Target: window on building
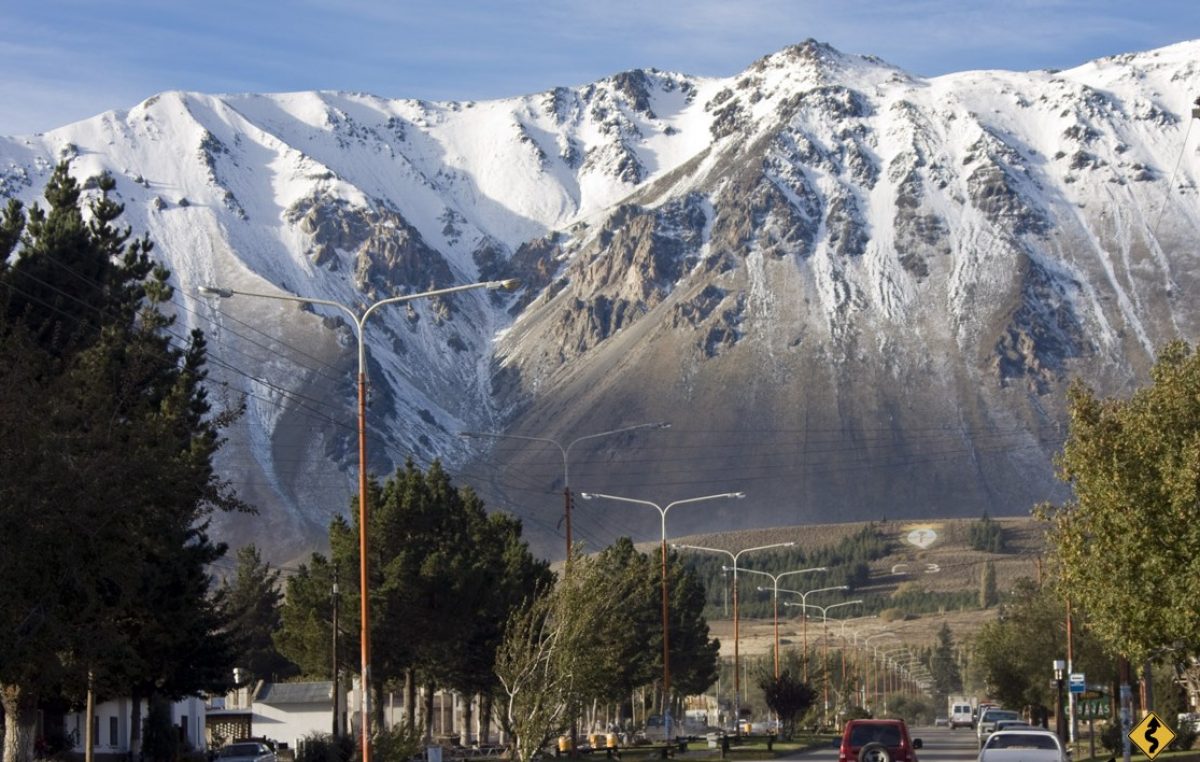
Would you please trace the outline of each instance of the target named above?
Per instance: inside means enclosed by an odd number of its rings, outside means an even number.
[[[180,732],[180,740],[184,742],[188,740],[188,715],[181,715],[179,728]]]
[[[118,719],[115,715],[114,717],[110,717],[109,728],[110,740],[109,745],[113,747],[119,747]]]
[[[94,716],[92,726],[92,741],[94,747],[100,744],[100,729],[99,716]]]

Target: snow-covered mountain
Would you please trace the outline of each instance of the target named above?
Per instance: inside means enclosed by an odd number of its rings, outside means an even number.
[[[67,158],[80,178],[109,170],[134,230],[147,230],[175,274],[181,327],[203,327],[212,341],[213,377],[249,403],[221,459],[222,470],[263,513],[226,520],[224,530],[235,545],[253,538],[283,559],[322,543],[330,516],[346,511],[356,472],[353,330],[337,311],[243,297],[212,303],[194,295],[203,283],[359,304],[392,295],[498,277],[520,276],[525,286],[513,295],[476,291],[379,310],[369,324],[371,468],[380,475],[411,454],[421,463],[439,457],[498,508],[522,515],[542,552],[557,553],[564,460],[555,448],[527,439],[460,439],[463,429],[569,440],[627,424],[665,419],[673,428],[586,440],[571,450],[571,487],[661,502],[742,488],[748,499],[672,512],[672,534],[817,521],[1023,513],[1035,502],[1064,496],[1050,463],[1065,434],[1063,390],[1073,376],[1113,394],[1144,381],[1157,346],[1174,337],[1197,340],[1200,139],[1189,140],[1192,100],[1200,91],[1200,42],[1100,60],[1068,71],[976,71],[928,79],[809,40],[764,58],[727,80],[635,69],[589,85],[490,102],[436,103],[330,92],[219,96],[174,92],[41,135],[0,139],[0,195],[35,201],[54,162]],[[619,533],[657,537],[659,518],[621,505],[579,502],[577,536],[594,547]]]

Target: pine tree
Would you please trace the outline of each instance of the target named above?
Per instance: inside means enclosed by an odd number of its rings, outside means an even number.
[[[212,414],[203,387],[206,350],[202,335],[171,336],[173,320],[162,311],[172,295],[168,272],[151,260],[152,243],[114,225],[124,209],[110,198],[113,179],[101,176],[88,202],[64,163],[56,168],[45,190],[46,207],[34,204],[25,215],[19,204],[10,203],[0,224],[0,463],[0,537],[16,539],[0,555],[0,690],[6,714],[5,762],[27,762],[32,756],[33,713],[39,699],[60,692],[77,699],[90,673],[101,686],[134,691],[140,683],[168,696],[213,685],[215,672],[224,672],[219,619],[210,600],[206,566],[224,551],[205,534],[209,512],[243,507],[215,475],[211,461],[220,445],[219,432],[238,412]]]
[[[238,666],[243,667],[258,679],[275,680],[297,674],[298,668],[279,653],[273,640],[274,633],[280,629],[282,622],[280,609],[283,595],[279,582],[280,572],[264,563],[257,547],[251,544],[238,550],[236,570],[231,580],[227,579],[221,589],[221,602],[226,615]]]
[[[949,696],[962,690],[963,686],[961,674],[955,656],[955,649],[952,632],[948,624],[943,623],[937,634],[936,644],[929,656],[929,666],[933,681],[933,691],[935,702],[939,706],[946,703]]]
[[[998,598],[995,566],[993,562],[989,561],[984,564],[981,576],[979,603],[981,608],[990,608],[998,603]]]

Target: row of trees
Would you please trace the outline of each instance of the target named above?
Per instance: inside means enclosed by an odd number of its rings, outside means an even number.
[[[775,570],[826,567],[829,571],[806,575],[800,583],[811,589],[847,584],[852,590],[869,584],[871,562],[885,557],[894,550],[895,544],[875,525],[871,524],[829,546],[806,550],[798,547],[784,548],[747,555],[739,561],[740,569]],[[707,592],[706,610],[712,617],[727,607],[732,575],[722,569],[729,564],[728,556],[690,551],[685,558],[686,565],[699,576]],[[740,600],[740,614],[749,618],[771,617],[773,612],[770,592],[746,595],[743,590]],[[770,587],[770,579],[746,572],[739,577],[743,583]]]
[[[45,207],[10,201],[0,221],[0,464],[0,691],[5,715],[4,762],[28,762],[33,756],[36,713],[40,702],[75,702],[94,691],[133,695],[133,732],[137,738],[140,702],[151,696],[175,697],[224,684],[232,658],[227,639],[213,636],[224,629],[222,608],[211,593],[207,567],[225,551],[206,534],[212,512],[246,509],[213,471],[212,459],[221,443],[220,431],[240,413],[236,406],[214,411],[204,389],[206,350],[202,334],[174,335],[168,271],[151,260],[152,242],[116,225],[123,207],[111,199],[112,178],[96,178],[87,197],[63,164],[55,169],[45,191]]]
[[[422,689],[428,723],[434,690],[441,687],[482,699],[484,727],[492,717],[495,696],[503,701],[498,719],[514,739],[520,754],[533,754],[592,702],[615,704],[628,715],[634,689],[654,683],[661,671],[660,565],[623,538],[594,558],[573,557],[558,579],[527,551],[519,522],[501,513],[488,514],[470,488],[456,488],[438,463],[424,473],[410,461],[384,484],[371,484],[371,584],[372,692],[403,686],[407,707],[415,707],[418,688]],[[332,587],[337,578],[342,592],[339,662],[353,668],[359,648],[358,575],[337,570],[358,570],[357,522],[337,517],[330,526],[331,555],[314,554],[287,583],[274,645],[308,677],[327,677],[331,675]],[[673,554],[668,563],[673,688],[680,696],[705,690],[715,678],[718,646],[702,616],[704,590]],[[412,729],[417,718],[410,712],[406,722]]]
[[[489,514],[472,490],[456,488],[438,462],[424,472],[410,461],[383,484],[370,483],[369,577],[373,679],[370,689],[377,700],[384,686],[404,687],[407,707],[415,707],[417,687],[424,686],[425,717],[432,717],[433,690],[438,686],[470,695],[492,696],[496,687],[494,657],[509,618],[525,602],[552,585],[553,578],[546,563],[533,558],[521,537],[520,522],[502,513]],[[316,553],[287,582],[275,646],[309,678],[331,677],[332,589],[336,580],[341,590],[339,662],[357,672],[360,636],[358,513],[354,504],[350,520],[337,516],[330,526],[330,556]],[[374,726],[382,719],[382,702],[374,700]]]
[[[1068,609],[1073,623],[1073,669],[1086,674],[1089,684],[1107,685],[1115,698],[1118,683],[1130,681],[1130,664],[1141,664],[1143,679],[1151,679],[1158,663],[1166,666],[1171,679],[1160,683],[1155,703],[1177,701],[1174,678],[1180,673],[1193,688],[1200,688],[1196,657],[1200,654],[1200,609],[1191,583],[1200,568],[1200,375],[1200,355],[1184,342],[1173,342],[1161,350],[1148,385],[1123,398],[1103,398],[1079,381],[1069,390],[1070,432],[1058,463],[1060,476],[1072,486],[1073,498],[1062,505],[1040,505],[1034,514],[1048,521],[1051,556],[1044,585],[1025,580],[1000,604],[997,620],[984,627],[974,642],[974,661],[989,694],[1008,705],[1024,707],[1044,718],[1056,700],[1048,678],[1048,659],[1066,657]],[[995,532],[978,532],[981,543]]]

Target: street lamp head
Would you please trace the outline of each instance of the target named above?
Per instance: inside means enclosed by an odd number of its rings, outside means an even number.
[[[756,590],[762,592],[772,591],[772,588],[768,588],[760,586],[756,586]]]
[[[726,496],[735,499],[745,499],[745,492],[738,492],[730,493]]]
[[[579,495],[582,499],[591,500],[595,498],[595,494],[587,492],[580,492]]]
[[[486,288],[490,290],[496,290],[513,291],[520,287],[521,281],[516,278],[507,279],[498,281],[491,281],[486,284]]]
[[[201,296],[209,297],[230,298],[235,295],[231,289],[208,285],[201,285],[197,290]]]

